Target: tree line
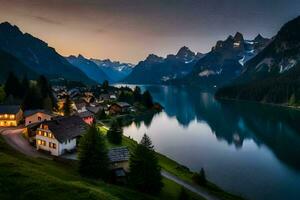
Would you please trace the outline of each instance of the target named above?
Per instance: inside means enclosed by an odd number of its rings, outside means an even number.
[[[32,81],[28,80],[25,75],[22,80],[18,79],[14,73],[10,72],[6,81],[4,85],[0,87],[0,103],[9,104],[16,104],[21,105],[23,110],[36,109],[41,109],[52,110],[56,106],[56,102],[54,96],[52,92],[51,86],[46,77],[42,75],[36,80]]]

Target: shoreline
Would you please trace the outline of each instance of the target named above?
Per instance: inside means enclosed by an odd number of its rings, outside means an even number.
[[[282,108],[287,110],[300,111],[300,106],[296,107],[297,106],[291,106],[282,104],[270,103],[256,101],[250,100],[246,100],[231,98],[222,98],[224,97],[220,98],[215,97],[213,98],[220,102],[221,101],[239,102],[242,103],[249,103],[261,105],[273,107],[277,107]]]

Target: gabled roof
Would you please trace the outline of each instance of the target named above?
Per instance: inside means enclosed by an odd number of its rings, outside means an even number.
[[[94,106],[96,107],[92,106],[89,106],[85,108],[87,109],[87,110],[95,114],[96,114],[101,110],[103,109],[103,106]]]
[[[115,162],[119,162],[128,161],[129,159],[129,152],[127,147],[115,147],[117,148],[113,148],[109,150],[108,155],[110,162],[114,163]]]
[[[48,125],[49,130],[53,133],[55,138],[61,143],[62,143],[69,139],[72,139],[81,135],[84,134],[86,125],[82,119],[78,116],[69,116],[71,117],[66,117],[56,118],[55,120],[42,122],[43,125]]]
[[[49,111],[41,109],[36,109],[38,110],[27,110],[24,112],[24,116],[27,117],[33,115],[37,113],[43,113],[51,116],[55,116]]]
[[[0,105],[0,114],[17,114],[20,110],[20,106],[16,105]]]
[[[88,111],[83,111],[85,112],[78,113],[77,115],[82,118],[91,117],[95,116],[94,115],[92,112]]]
[[[123,108],[124,107],[130,107],[130,104],[129,104],[125,102],[119,102],[115,103],[115,104]]]

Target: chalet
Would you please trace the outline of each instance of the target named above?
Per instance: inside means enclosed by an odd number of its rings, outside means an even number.
[[[131,108],[130,104],[129,104],[125,102],[116,102],[118,103],[113,103],[109,108],[109,113],[113,115],[116,114],[121,114],[126,113],[130,111],[130,106]]]
[[[85,111],[85,112],[78,113],[78,116],[86,123],[90,125],[93,123],[94,119],[95,118],[93,113],[89,111]]]
[[[50,152],[51,155],[58,156],[62,155],[66,152],[71,151],[75,149],[77,145],[77,139],[84,133],[85,129],[85,124],[82,119],[78,116],[73,116],[69,117],[65,117],[54,119],[56,120],[42,122],[36,130],[36,146],[37,150],[41,150],[45,151]]]
[[[109,101],[110,99],[110,95],[108,94],[100,94],[99,99],[101,101]]]
[[[22,119],[23,113],[20,107],[21,106],[11,105],[0,105],[0,127],[17,126]]]
[[[75,109],[76,109],[78,113],[87,111],[86,106],[88,106],[88,104],[85,100],[81,99],[77,100],[75,100],[74,104],[75,102]]]
[[[90,106],[86,107],[86,109],[95,115],[97,114],[104,109],[104,106],[99,106],[101,105],[97,106]]]
[[[108,155],[110,163],[110,169],[113,170],[122,169],[126,172],[129,172],[129,152],[127,148],[128,147],[117,147],[115,148],[111,148],[108,153]]]
[[[29,110],[24,112],[25,122],[25,126],[28,126],[30,124],[39,122],[52,120],[54,116],[51,112],[44,110]]]

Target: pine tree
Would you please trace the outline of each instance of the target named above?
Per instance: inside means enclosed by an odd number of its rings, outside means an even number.
[[[5,84],[4,89],[7,96],[11,95],[15,98],[19,98],[19,99],[23,97],[22,94],[23,94],[21,85],[19,80],[15,75],[14,73],[10,72]]]
[[[151,95],[149,91],[145,91],[142,96],[143,101],[144,105],[148,108],[152,108],[153,106],[153,100]]]
[[[30,85],[30,84],[29,80],[28,80],[26,75],[25,75],[22,80],[21,83],[22,91],[22,95],[24,98],[27,93],[29,89]]]
[[[68,94],[65,99],[64,106],[63,104],[64,115],[66,116],[70,116],[72,112],[72,103],[70,98]]]
[[[134,100],[136,102],[140,102],[142,100],[142,96],[140,87],[136,86],[133,92]]]
[[[199,173],[195,173],[192,178],[193,178],[194,182],[198,184],[203,186],[206,185],[207,181],[204,169],[202,167]]]
[[[22,104],[23,109],[27,110],[28,109],[42,109],[43,107],[43,103],[41,95],[39,89],[34,85],[32,85],[27,91],[25,97],[23,101],[23,106]]]
[[[52,111],[53,107],[53,105],[50,97],[48,95],[43,101],[43,107],[45,110]]]
[[[116,144],[120,144],[122,143],[122,139],[123,131],[119,123],[117,122],[119,121],[114,120],[111,125],[111,127],[107,133],[107,137],[110,143]]]
[[[163,186],[162,179],[160,171],[161,169],[158,163],[158,159],[157,158],[154,149],[153,151],[153,146],[149,137],[145,134],[143,138],[139,144],[135,148],[130,158],[130,167],[129,180],[132,186],[138,190],[146,193],[153,194],[158,194]]]
[[[105,180],[108,178],[109,165],[108,152],[107,148],[105,144],[105,141],[102,135],[98,130],[94,124],[88,129],[88,130],[86,134],[82,137],[79,143],[78,153],[79,165],[79,173],[83,176],[84,176],[92,178],[101,178]]]
[[[190,198],[186,190],[185,190],[182,186],[179,194],[178,199],[179,200],[189,200]]]

